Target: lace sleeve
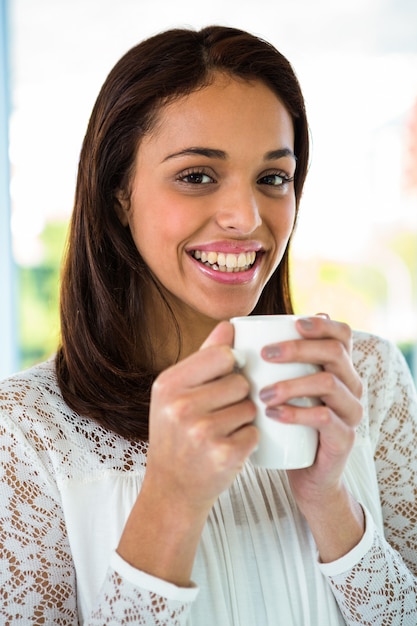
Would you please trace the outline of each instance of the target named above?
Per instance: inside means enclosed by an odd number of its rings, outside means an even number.
[[[102,601],[86,622],[84,626],[103,626],[107,624],[114,626],[131,624],[135,626],[181,626],[185,624],[185,619],[188,614],[188,606],[180,602],[174,603],[152,592],[141,590],[121,578],[115,571],[109,570],[105,584],[102,591]]]
[[[365,555],[350,571],[328,578],[347,624],[351,626],[415,626],[417,622],[417,488],[417,401],[415,387],[409,371],[401,354],[395,347],[376,338],[372,338],[356,348],[362,353],[362,361],[367,363],[370,374],[367,383],[369,397],[370,433],[374,446],[374,452],[383,516],[385,537],[375,530],[371,549]]]
[[[106,624],[117,625],[132,624],[144,626],[184,626],[193,601],[197,595],[198,591],[197,587],[185,588],[180,588],[150,576],[133,568],[114,553],[111,565],[101,592],[98,608],[93,612],[85,626],[102,626]]]
[[[35,624],[78,624],[76,607],[75,578],[62,512],[56,487],[50,480],[46,471],[18,431],[12,432],[11,428],[5,428],[5,421],[0,414],[0,607],[1,623],[13,625],[31,622]]]
[[[59,491],[46,456],[37,452],[44,447],[34,424],[29,420],[28,432],[24,433],[9,419],[8,412],[16,410],[8,406],[7,414],[0,411],[0,623],[10,626],[29,623],[75,626],[81,623],[77,606],[76,577]],[[150,580],[147,588],[141,584],[147,575],[137,571],[129,575],[128,566],[115,568],[118,563],[116,559],[110,565],[107,577],[90,617],[84,623],[90,626],[125,624],[177,626],[184,624],[197,589],[182,590],[157,579]]]

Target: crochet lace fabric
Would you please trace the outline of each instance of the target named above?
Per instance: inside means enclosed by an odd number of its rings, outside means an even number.
[[[141,590],[125,581],[114,572],[109,572],[104,591],[102,604],[92,615],[88,622],[89,626],[101,626],[105,624],[133,624],[137,626],[164,626],[168,624],[174,626],[180,626],[184,623],[182,617],[186,616],[188,609],[187,605],[172,600],[168,603],[166,599],[154,593],[149,592],[144,594]]]
[[[362,562],[347,574],[333,578],[332,583],[336,599],[347,624],[358,626],[414,626],[417,622],[416,581],[414,577],[404,564],[400,556],[391,554],[389,548],[381,537],[375,532],[373,550],[366,562]]]
[[[417,622],[417,409],[415,387],[401,355],[388,344],[375,337],[367,336],[355,343],[354,356],[355,365],[370,391],[369,398],[369,413],[374,417],[369,422],[370,435],[375,447],[375,457],[382,510],[383,514],[385,539],[375,533],[373,549],[356,567],[342,575],[331,579],[333,590],[347,624],[358,626],[415,626]]]

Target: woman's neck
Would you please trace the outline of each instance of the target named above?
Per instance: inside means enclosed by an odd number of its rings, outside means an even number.
[[[153,355],[153,366],[156,371],[161,371],[198,350],[207,337],[219,321],[202,315],[196,311],[168,297],[169,308],[159,293],[154,293],[148,299],[145,309],[148,329]]]

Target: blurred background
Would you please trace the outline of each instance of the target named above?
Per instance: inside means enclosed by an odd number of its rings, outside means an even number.
[[[0,0],[1,44],[0,141],[0,261],[2,292],[0,307],[0,377],[45,358],[54,351],[59,335],[57,304],[60,264],[72,202],[79,151],[94,100],[108,72],[124,52],[143,38],[170,27],[187,26],[196,28],[214,23],[241,27],[269,40],[288,57],[298,75],[306,97],[313,146],[311,165],[292,251],[293,285],[297,313],[326,312],[358,329],[386,336],[400,346],[416,376],[417,364],[417,1],[409,0],[213,0],[207,3],[179,0]]]

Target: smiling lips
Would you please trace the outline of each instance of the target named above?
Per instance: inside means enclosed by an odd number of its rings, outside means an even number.
[[[256,259],[256,251],[242,252],[238,254],[209,251],[194,250],[190,253],[195,259],[211,269],[222,272],[234,273],[248,271],[254,263]]]

